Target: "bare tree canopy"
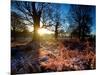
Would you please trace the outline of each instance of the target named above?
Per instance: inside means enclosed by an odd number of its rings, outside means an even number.
[[[89,35],[91,31],[91,27],[93,26],[92,19],[93,21],[93,18],[91,14],[93,11],[94,11],[92,6],[87,6],[89,7],[81,5],[79,6],[72,6],[70,9],[70,14],[72,15],[71,18],[72,18],[71,23],[73,25],[69,26],[74,28],[72,28],[72,33],[71,34],[79,37],[80,39],[82,37],[83,38]]]
[[[38,36],[36,35],[38,35],[37,31],[40,26],[41,15],[44,9],[48,4],[46,3],[38,3],[34,2],[20,1],[12,1],[12,6],[15,6],[16,10],[17,13],[18,11],[27,24],[33,25],[34,31],[33,38],[35,41],[37,37],[38,38]],[[13,8],[12,7],[12,9],[13,9]]]

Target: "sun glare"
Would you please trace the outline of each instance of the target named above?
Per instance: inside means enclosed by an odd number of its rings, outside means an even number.
[[[55,33],[49,30],[44,28],[40,28],[38,31],[39,34],[42,35],[46,34],[50,34]]]
[[[41,35],[49,34],[53,34],[54,32],[44,28],[40,28],[42,27],[42,23],[41,22],[41,26],[38,30],[38,34]],[[31,26],[27,26],[30,33],[31,32],[35,29]]]
[[[31,32],[34,30],[32,26],[27,26],[30,33]]]

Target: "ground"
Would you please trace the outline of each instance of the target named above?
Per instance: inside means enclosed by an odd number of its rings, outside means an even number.
[[[22,41],[24,40],[19,40],[18,42],[18,40],[11,43],[11,70],[12,74],[18,73],[16,74],[23,73],[31,73],[48,72],[64,71],[68,71],[83,70],[88,70],[92,69],[91,70],[96,68],[96,63],[95,46],[92,44],[94,43],[89,41],[81,42],[79,40],[71,39],[72,40],[68,39],[62,39],[64,40],[60,39],[57,40],[51,39],[47,40],[43,40],[39,42],[40,48],[39,46],[38,51],[39,53],[37,58],[34,58],[35,52],[34,50],[30,50],[30,48],[26,48],[27,44],[32,40],[26,40]],[[34,47],[36,47],[34,43],[33,46]]]

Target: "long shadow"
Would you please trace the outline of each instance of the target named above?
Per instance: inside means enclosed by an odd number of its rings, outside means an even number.
[[[38,51],[40,47],[40,45],[38,41],[32,41],[28,43],[29,44],[17,46],[13,47],[11,47],[11,74],[18,74],[33,73],[37,73],[41,72],[39,58],[38,60],[39,56],[39,51]]]

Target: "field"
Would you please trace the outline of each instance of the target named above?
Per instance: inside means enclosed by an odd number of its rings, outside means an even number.
[[[48,39],[48,40],[43,39],[39,42],[39,46],[36,46],[35,43],[32,43],[32,44],[34,48],[35,49],[37,49],[34,47],[39,47],[37,48],[38,54],[38,56],[36,57],[34,57],[36,53],[35,50],[31,50],[32,49],[28,46],[27,48],[27,43],[28,45],[31,39],[28,39],[28,41],[24,39],[25,40],[19,40],[19,39],[16,41],[11,43],[11,73],[13,74],[17,73],[15,74],[32,73],[38,73],[49,72],[53,72],[70,71],[85,70],[89,70],[96,69],[96,59],[95,46],[95,42],[87,40],[83,42],[82,42],[77,39],[61,39],[61,38],[57,40],[53,39]]]

